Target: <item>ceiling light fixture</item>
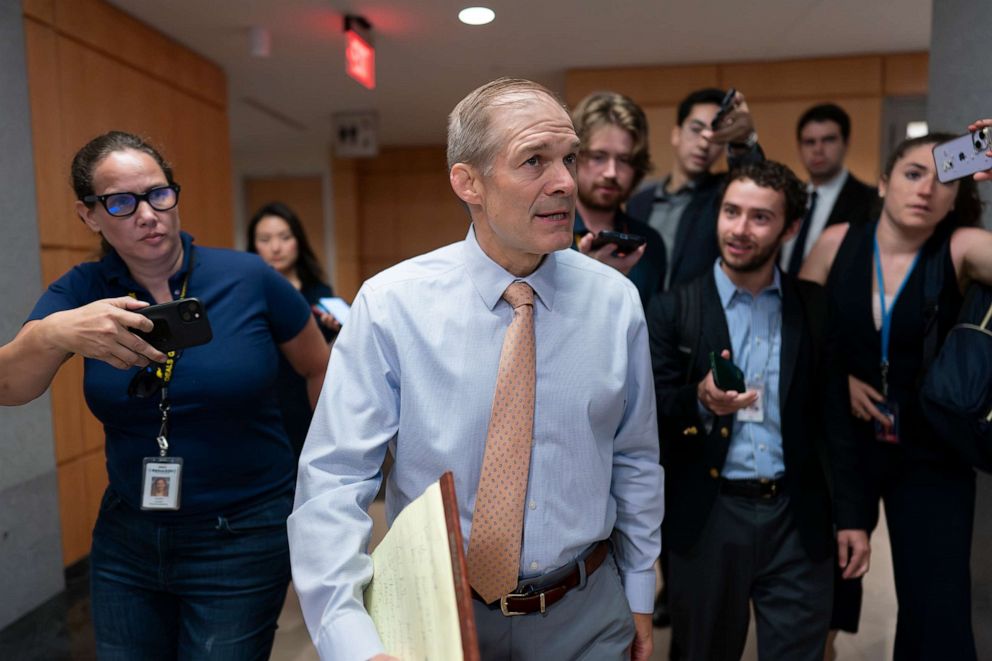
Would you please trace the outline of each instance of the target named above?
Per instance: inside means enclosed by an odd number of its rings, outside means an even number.
[[[459,20],[464,23],[470,25],[482,25],[487,24],[493,21],[495,17],[495,11],[486,7],[469,7],[460,11],[458,15]]]

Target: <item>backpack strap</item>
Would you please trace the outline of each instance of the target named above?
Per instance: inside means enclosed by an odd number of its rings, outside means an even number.
[[[939,326],[938,319],[940,294],[943,288],[945,267],[949,252],[950,240],[948,238],[939,244],[938,248],[925,256],[923,315],[924,329],[923,361],[921,374],[926,374],[938,352],[939,332]]]
[[[682,340],[688,340],[687,344],[691,347],[688,363],[689,367],[686,371],[686,385],[692,383],[692,368],[700,347],[702,328],[702,290],[706,278],[696,278],[685,285],[676,289],[678,312],[679,334]]]

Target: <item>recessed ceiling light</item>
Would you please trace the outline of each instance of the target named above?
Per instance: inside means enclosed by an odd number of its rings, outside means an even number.
[[[459,20],[464,23],[470,25],[482,25],[487,24],[493,21],[495,17],[495,11],[486,7],[469,7],[460,11],[458,15]]]

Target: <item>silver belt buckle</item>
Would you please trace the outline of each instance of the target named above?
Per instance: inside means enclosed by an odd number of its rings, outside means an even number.
[[[502,596],[500,599],[500,606],[502,614],[507,617],[527,614],[523,612],[511,611],[508,608],[507,601],[509,598],[530,596],[522,593],[510,593]],[[541,595],[542,611],[543,612],[544,601],[543,594]]]

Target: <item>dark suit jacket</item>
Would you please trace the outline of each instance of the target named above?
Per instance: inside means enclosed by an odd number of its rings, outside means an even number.
[[[827,226],[840,223],[861,224],[871,222],[877,217],[876,210],[876,204],[879,198],[877,189],[862,182],[849,173],[847,178],[835,202],[827,221]]]
[[[811,558],[821,560],[833,552],[833,527],[866,529],[868,512],[860,474],[862,462],[849,427],[849,405],[846,376],[836,365],[833,335],[827,336],[827,298],[824,288],[782,275],[782,331],[780,405],[787,490],[804,547]],[[665,468],[666,510],[664,538],[674,551],[687,552],[700,536],[719,491],[719,480],[731,441],[734,417],[717,417],[708,434],[698,413],[696,387],[709,370],[709,352],[732,348],[726,321],[712,271],[703,276],[701,328],[697,351],[693,354],[694,338],[680,337],[678,299],[674,291],[655,298],[647,315],[657,399],[662,462]]]

